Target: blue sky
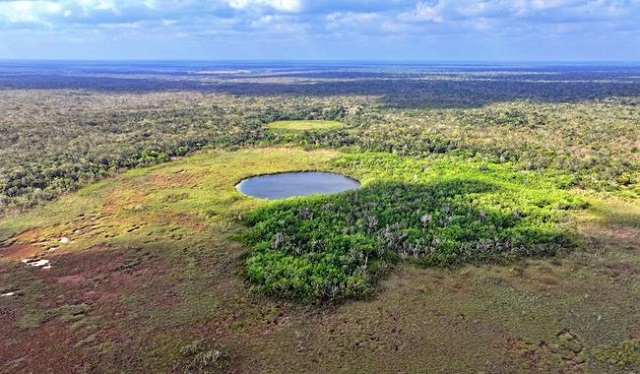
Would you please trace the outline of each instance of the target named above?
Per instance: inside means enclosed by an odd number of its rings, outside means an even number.
[[[14,1],[0,0],[0,59],[246,59],[361,60],[484,61],[640,61],[640,0],[495,0],[491,1],[449,0],[410,1],[406,0],[214,0],[204,1],[182,0],[102,0]]]

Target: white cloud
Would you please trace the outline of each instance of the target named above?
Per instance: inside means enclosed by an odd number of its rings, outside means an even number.
[[[237,9],[248,9],[265,6],[270,7],[274,9],[279,11],[290,12],[299,12],[302,8],[302,4],[300,0],[230,0],[228,3],[232,8]]]
[[[515,39],[543,39],[551,36],[568,35],[572,38],[614,38],[623,31],[630,38],[640,39],[640,0],[58,0],[14,1],[0,0],[0,45],[9,42],[13,31],[20,31],[27,35],[33,30],[40,29],[56,40],[90,40],[97,32],[114,39],[163,40],[213,40],[225,36],[228,41],[241,45],[247,41],[283,37],[288,32],[299,38],[330,40],[339,45],[347,43],[344,39],[364,41],[373,45],[385,37],[393,38],[394,42],[414,43],[444,35],[451,38],[476,37]],[[31,32],[31,39],[36,40],[41,33]],[[629,44],[631,49],[639,44]]]
[[[637,20],[640,16],[640,0],[594,0],[590,1],[566,0],[427,0],[420,1],[398,0],[391,1],[373,0],[326,1],[312,0],[213,0],[207,1],[185,0],[108,0],[0,1],[0,24],[25,23],[46,23],[55,25],[75,21],[115,23],[149,19],[168,19],[189,16],[220,15],[242,18],[253,17],[247,24],[265,14],[298,14],[317,15],[306,19],[311,23],[318,23],[330,14],[346,14],[353,18],[355,14],[376,14],[387,19],[394,18],[399,21],[444,23],[464,20],[489,18],[506,20],[515,19],[538,21],[543,23],[569,21],[591,18],[602,19],[620,17]]]
[[[439,23],[444,21],[444,12],[447,8],[446,7],[446,2],[442,1],[440,2],[420,2],[416,5],[415,9],[410,12],[402,14],[400,18],[404,18],[408,20],[423,21],[427,21]]]
[[[7,23],[40,23],[42,14],[54,14],[60,12],[60,5],[52,2],[43,3],[39,3],[32,1],[11,1],[7,2],[0,2],[0,20],[4,19]]]

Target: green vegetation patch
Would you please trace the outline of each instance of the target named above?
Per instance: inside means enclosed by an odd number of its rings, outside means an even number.
[[[337,121],[317,120],[291,120],[289,121],[278,121],[272,122],[267,125],[270,129],[297,131],[324,130],[335,129],[340,128],[345,126],[345,124]]]
[[[222,348],[215,349],[211,343],[201,340],[197,340],[181,348],[182,362],[174,366],[174,371],[179,371],[183,368],[185,373],[209,373],[213,371],[219,371],[228,366],[230,357],[228,355]]]
[[[593,353],[596,358],[600,361],[623,368],[632,369],[640,369],[640,339],[631,339],[622,342],[618,345],[610,346],[605,346],[595,349]]]
[[[83,319],[90,310],[90,306],[83,303],[82,304],[64,305],[60,307],[43,311],[38,311],[24,315],[18,323],[18,326],[25,329],[33,328],[37,327],[46,322],[58,317],[65,322],[77,321]]]
[[[398,259],[407,259],[426,266],[452,266],[469,262],[506,261],[521,257],[554,255],[560,250],[574,246],[575,228],[566,210],[584,207],[585,203],[555,186],[555,180],[542,180],[539,176],[511,171],[503,165],[484,165],[442,158],[426,161],[384,154],[343,155],[334,162],[334,167],[355,172],[365,183],[362,189],[341,194],[284,200],[259,207],[245,218],[251,228],[244,238],[254,248],[246,262],[248,278],[267,294],[295,299],[324,300],[363,296],[371,293],[376,280]]]

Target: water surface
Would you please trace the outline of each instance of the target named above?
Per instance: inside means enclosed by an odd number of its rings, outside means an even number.
[[[255,197],[269,199],[281,199],[296,196],[303,196],[317,194],[325,194],[336,193],[356,189],[360,187],[360,182],[340,174],[325,172],[288,172],[275,174],[258,176],[245,179],[236,186],[238,190],[244,194]]]

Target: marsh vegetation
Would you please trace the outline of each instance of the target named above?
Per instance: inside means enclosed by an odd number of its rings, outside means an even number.
[[[267,127],[273,130],[296,131],[313,131],[342,128],[346,125],[338,121],[316,120],[291,120],[289,121],[276,121],[267,124]],[[340,117],[344,115],[344,108],[340,108],[334,113],[323,113],[323,116],[332,117]]]

